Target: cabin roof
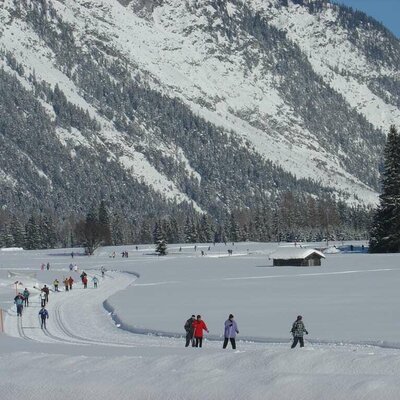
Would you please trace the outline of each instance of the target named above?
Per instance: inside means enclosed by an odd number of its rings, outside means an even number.
[[[325,255],[321,252],[317,250],[312,248],[296,247],[286,247],[282,246],[284,247],[279,247],[273,252],[269,255],[269,258],[276,259],[304,259],[308,257],[313,254],[316,254],[322,258],[325,258]]]

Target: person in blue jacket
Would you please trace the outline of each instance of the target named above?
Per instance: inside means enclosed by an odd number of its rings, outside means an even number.
[[[236,342],[235,340],[236,336],[239,332],[237,323],[234,321],[234,317],[231,313],[225,323],[223,348],[224,350],[227,346],[229,340],[231,344],[233,349],[236,349]]]
[[[41,328],[44,329],[42,328],[46,329],[46,319],[50,318],[49,317],[49,313],[43,306],[39,312],[39,314],[41,321]]]

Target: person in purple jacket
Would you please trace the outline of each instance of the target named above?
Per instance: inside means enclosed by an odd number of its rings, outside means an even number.
[[[236,322],[235,320],[234,322],[234,317],[231,313],[228,318],[229,319],[225,321],[224,338],[223,348],[224,350],[227,346],[229,340],[231,344],[233,349],[236,349],[236,344],[235,337],[236,339],[236,334],[239,334],[238,326]]]

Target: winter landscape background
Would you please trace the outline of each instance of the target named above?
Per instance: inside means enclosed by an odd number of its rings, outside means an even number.
[[[399,255],[373,255],[346,251],[327,255],[321,267],[273,267],[268,255],[279,244],[242,243],[212,246],[197,244],[197,252],[192,245],[170,245],[170,254],[162,257],[152,255],[154,247],[113,247],[100,249],[91,257],[77,255],[71,260],[70,250],[34,251],[0,251],[0,286],[1,304],[6,313],[5,328],[7,335],[0,335],[0,388],[4,399],[40,399],[44,397],[87,399],[106,399],[113,395],[123,399],[239,399],[292,398],[294,391],[298,399],[396,399],[399,391],[400,342],[398,338],[399,322],[397,317],[398,299]],[[84,290],[78,282],[71,292],[50,293],[48,332],[40,330],[37,314],[39,309],[38,291],[32,287],[71,275],[68,266],[72,261],[91,276],[100,276],[100,266],[108,268],[104,279],[95,290],[89,278],[89,289]],[[192,313],[200,313],[211,331],[202,349],[184,348],[183,324]],[[25,309],[20,325],[12,302],[15,292],[13,284],[18,279],[33,292],[30,308]],[[309,333],[305,349],[290,350],[290,326],[298,314],[302,314]],[[223,323],[230,312],[235,315],[240,331],[237,351],[222,348]],[[43,262],[50,262],[50,271],[39,271]],[[129,251],[129,258],[120,257],[123,250]],[[227,254],[227,248],[234,250],[231,258]],[[364,243],[353,243],[358,250]],[[109,258],[115,250],[117,258]],[[79,282],[79,273],[72,276]]]
[[[360,12],[322,0],[250,0],[131,0],[65,0],[3,0],[0,9],[0,109],[1,117],[0,136],[2,153],[0,171],[3,226],[12,225],[12,216],[24,226],[32,214],[46,215],[64,227],[59,243],[71,244],[71,225],[104,199],[111,209],[115,223],[128,220],[131,226],[147,217],[206,213],[219,223],[228,213],[278,204],[285,193],[292,193],[296,198],[343,201],[342,208],[376,205],[385,137],[391,124],[399,124],[399,40],[379,22]],[[128,243],[133,234],[126,234],[123,239]]]

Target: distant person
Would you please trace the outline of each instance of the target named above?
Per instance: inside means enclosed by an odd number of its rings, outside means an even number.
[[[42,291],[40,294],[41,307],[45,307],[46,303],[46,293]]]
[[[106,270],[104,266],[101,267],[101,273],[103,279],[105,276],[105,272]]]
[[[69,269],[72,273],[74,265],[71,263],[70,262]]]
[[[39,314],[41,321],[41,327],[42,329],[46,329],[46,321],[49,317],[49,313],[48,312],[43,305],[42,307],[38,314]]]
[[[73,269],[76,273],[78,271],[78,267],[77,264],[74,264]]]
[[[304,340],[303,338],[304,334],[308,335],[308,333],[302,320],[302,315],[298,315],[296,320],[293,324],[292,327],[291,332],[293,336],[293,342],[291,347],[292,349],[296,347],[297,343],[300,343],[300,347],[304,347]]]
[[[98,283],[98,279],[95,275],[92,279],[94,286],[94,288],[97,288]]]
[[[136,250],[137,252],[139,248],[137,247],[139,246],[136,246]]]
[[[88,280],[87,275],[84,275],[82,279],[82,283],[85,290],[87,287]]]
[[[80,276],[82,282],[83,284],[84,277],[88,276],[87,275],[85,271],[82,271],[81,275]]]
[[[22,294],[20,293],[18,293],[16,297],[15,295],[14,302],[16,306],[17,312],[17,316],[22,317],[23,306],[24,302],[24,298]]]
[[[29,299],[30,293],[28,289],[26,288],[25,288],[22,294],[24,298],[24,304],[26,307],[29,306]]]
[[[192,315],[186,322],[184,326],[184,328],[186,332],[186,342],[185,347],[188,347],[191,342],[193,348],[194,346],[195,348],[194,333],[194,328],[193,323],[194,323],[196,319],[195,315]]]
[[[239,332],[238,327],[236,321],[234,321],[234,315],[230,314],[224,325],[224,337],[223,348],[224,350],[227,346],[229,340],[232,346],[232,349],[236,349],[236,342],[235,340],[236,336]]]
[[[58,279],[55,279],[53,283],[54,288],[55,292],[58,292],[59,290],[59,283]]]
[[[45,264],[43,262],[41,265],[41,269],[43,272],[45,268]]]
[[[70,276],[68,280],[69,288],[69,290],[72,290],[73,282],[74,284],[74,279]]]
[[[195,343],[195,347],[202,347],[203,336],[203,332],[204,330],[208,333],[210,332],[209,331],[205,323],[201,318],[201,315],[197,315],[196,319],[193,323],[194,333]]]
[[[46,266],[46,269],[49,270],[50,270],[50,263],[48,262]]]
[[[74,258],[74,252],[72,250],[71,254],[71,258]]]
[[[44,285],[44,287],[40,290],[45,293],[45,298],[47,304],[49,300],[49,293],[50,291],[48,287],[46,286],[48,285]]]
[[[63,281],[65,287],[65,291],[69,291],[69,279],[67,278],[66,277]]]

